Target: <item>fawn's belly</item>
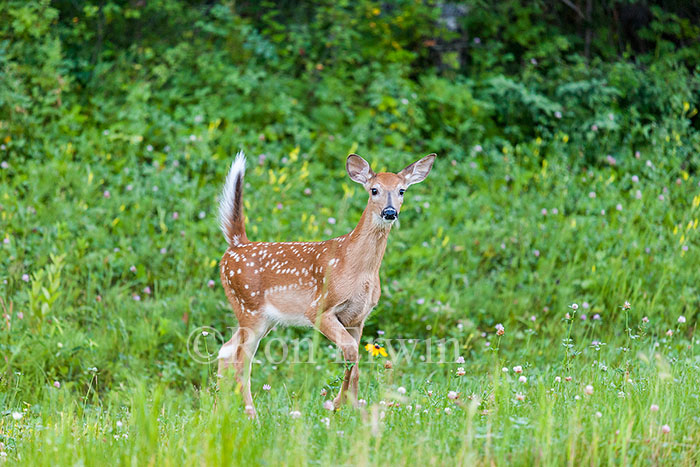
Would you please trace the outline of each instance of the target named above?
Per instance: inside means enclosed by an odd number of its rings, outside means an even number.
[[[308,312],[310,303],[314,301],[314,293],[310,290],[299,289],[295,290],[287,290],[266,294],[261,309],[262,313],[269,321],[286,326],[312,326],[313,324]]]
[[[343,325],[347,327],[360,326],[376,305],[379,294],[379,285],[375,280],[369,280],[359,281],[352,290],[339,297],[330,294],[329,298],[337,303],[323,303],[326,297],[321,297],[321,293],[315,289],[305,289],[293,287],[284,287],[270,290],[265,292],[259,309],[263,316],[271,322],[286,326],[314,326],[320,313],[333,313]]]

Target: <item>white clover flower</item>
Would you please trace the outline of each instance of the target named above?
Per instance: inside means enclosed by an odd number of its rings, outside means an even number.
[[[500,336],[504,335],[505,331],[504,326],[500,323],[499,323],[495,325],[496,333],[499,337]]]

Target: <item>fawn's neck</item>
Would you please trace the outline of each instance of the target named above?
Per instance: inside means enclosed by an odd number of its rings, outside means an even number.
[[[372,218],[373,214],[366,208],[356,228],[348,234],[348,241],[346,253],[348,261],[353,271],[364,272],[378,273],[383,258],[387,243],[388,235],[391,229],[391,224],[382,224],[377,222]]]

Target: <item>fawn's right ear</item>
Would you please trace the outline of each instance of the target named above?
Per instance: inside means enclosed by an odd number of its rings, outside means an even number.
[[[369,164],[361,157],[355,154],[350,154],[347,159],[346,164],[346,169],[350,178],[354,181],[363,185],[367,184],[375,174],[371,169]]]

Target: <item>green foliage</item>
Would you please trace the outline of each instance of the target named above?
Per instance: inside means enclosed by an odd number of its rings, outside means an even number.
[[[421,1],[373,2],[85,1],[12,0],[0,3],[0,291],[4,308],[0,329],[1,442],[16,462],[34,458],[37,463],[122,462],[224,463],[253,457],[285,463],[279,452],[261,452],[274,439],[295,463],[444,462],[452,455],[464,463],[479,457],[525,463],[678,461],[691,464],[698,454],[682,446],[697,443],[697,406],[697,361],[694,326],[700,304],[698,271],[700,51],[697,12],[683,4],[648,8],[648,20],[630,30],[621,13],[634,2],[591,2],[593,11],[577,13],[563,1],[468,1],[450,8]],[[194,362],[187,350],[188,335],[205,325],[221,332],[205,341],[214,354],[235,321],[218,282],[218,261],[226,247],[215,220],[216,198],[233,155],[241,148],[249,155],[245,194],[248,236],[255,240],[319,240],[346,233],[357,224],[366,196],[344,173],[345,156],[354,151],[370,160],[375,170],[397,171],[426,153],[438,152],[438,162],[426,181],[408,190],[400,224],[391,234],[381,273],[382,299],[366,324],[366,337],[455,338],[472,376],[456,380],[453,365],[407,365],[386,373],[363,367],[367,413],[323,414],[317,392],[324,384],[336,388],[339,371],[326,352],[319,368],[264,364],[254,372],[254,388],[270,381],[276,393],[257,392],[264,426],[281,426],[257,437],[255,425],[241,420],[237,397],[215,399],[213,367]],[[401,384],[413,395],[401,404],[422,404],[430,413],[389,412],[384,423],[378,415]],[[526,364],[531,386],[521,386],[500,367]],[[573,301],[586,304],[570,333],[561,320]],[[480,402],[449,405],[447,391],[478,395]],[[631,343],[629,325],[649,316],[642,340]],[[586,381],[597,388],[591,406],[577,400]],[[551,389],[555,376],[574,375],[577,386]],[[436,440],[434,452],[398,440]],[[277,330],[274,335],[287,339],[309,336],[307,331]],[[663,414],[650,414],[647,407],[663,398],[668,401]],[[669,442],[658,433],[663,421],[673,426]],[[507,326],[503,342],[493,334],[497,322]],[[590,348],[591,340],[609,343],[602,354]],[[295,421],[287,415],[297,408],[310,418]],[[626,299],[635,304],[629,316],[618,309]],[[116,420],[130,420],[133,431],[116,427]],[[566,451],[539,449],[568,442]],[[17,423],[10,413],[26,409],[25,417]],[[387,451],[376,429],[385,426]],[[603,360],[610,371],[592,371]],[[513,398],[527,390],[526,404]],[[618,390],[630,395],[619,404]],[[675,324],[682,314],[689,326]]]

